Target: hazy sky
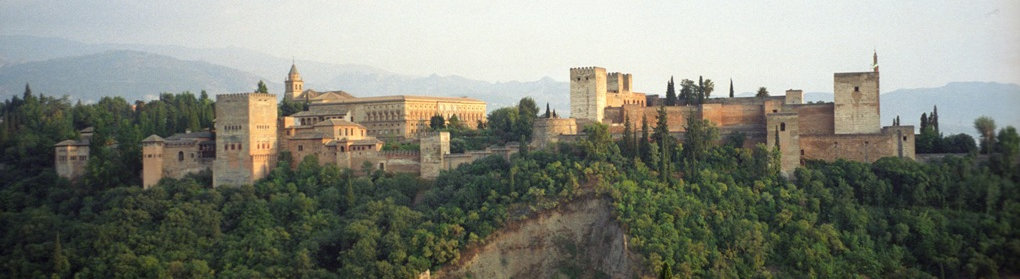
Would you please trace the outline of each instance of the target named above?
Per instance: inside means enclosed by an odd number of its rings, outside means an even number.
[[[457,75],[490,81],[533,80],[547,76],[565,82],[570,66],[601,66],[613,71],[634,73],[636,90],[661,94],[669,76],[697,79],[698,74],[716,80],[717,92],[724,92],[731,77],[739,93],[766,86],[775,94],[789,88],[832,92],[832,72],[870,71],[872,49],[878,49],[884,93],[901,88],[936,87],[952,81],[991,81],[1020,83],[1020,1],[846,1],[763,2],[597,1],[361,1],[351,2],[329,1],[39,1],[5,0],[0,1],[0,34],[60,37],[92,43],[172,44],[194,47],[245,47],[278,56],[337,63],[366,64],[398,73],[418,75]]]

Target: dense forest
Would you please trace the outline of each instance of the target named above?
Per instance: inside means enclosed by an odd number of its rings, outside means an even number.
[[[94,104],[71,104],[67,99],[36,95],[27,88],[25,95],[3,102],[0,147],[0,270],[10,278],[208,278],[298,277],[303,278],[409,278],[460,259],[461,248],[480,242],[511,220],[520,220],[586,194],[609,197],[648,273],[688,277],[752,278],[757,277],[991,277],[1019,274],[1020,240],[1011,225],[1020,221],[1020,171],[1015,163],[1020,143],[1012,126],[981,140],[994,159],[980,160],[973,154],[950,157],[928,164],[888,157],[871,164],[845,161],[808,163],[791,175],[780,174],[777,151],[762,145],[746,150],[738,137],[719,145],[719,132],[710,122],[691,120],[683,139],[672,138],[662,122],[647,118],[641,128],[626,126],[623,138],[614,142],[605,125],[586,126],[586,137],[575,143],[564,143],[551,150],[525,150],[508,160],[495,156],[448,171],[433,180],[376,171],[362,177],[333,165],[318,166],[316,158],[295,158],[280,153],[281,164],[266,179],[238,188],[211,188],[209,172],[160,182],[154,189],[142,190],[138,176],[140,139],[147,134],[165,135],[211,127],[213,103],[206,94],[164,94],[157,100],[131,104],[120,98],[106,98]],[[539,112],[533,101],[523,99],[520,105],[493,111],[488,126],[475,132],[452,120],[436,121],[435,129],[453,129],[462,149],[528,139],[530,123]],[[86,175],[74,183],[57,177],[52,167],[53,144],[88,126],[97,128]],[[296,169],[285,168],[291,160],[301,161]]]

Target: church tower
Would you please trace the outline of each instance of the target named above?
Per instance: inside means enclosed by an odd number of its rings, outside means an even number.
[[[285,91],[284,98],[289,101],[294,100],[300,97],[303,91],[303,82],[294,62],[292,66],[285,82]]]

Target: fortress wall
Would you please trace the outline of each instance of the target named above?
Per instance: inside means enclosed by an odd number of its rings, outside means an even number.
[[[325,141],[321,139],[290,139],[286,141],[286,145],[281,147],[291,152],[292,157],[291,168],[296,168],[308,155],[316,155],[320,163],[335,162],[335,157],[334,152],[324,145]]]
[[[200,153],[198,144],[177,145],[167,144],[163,147],[164,153],[162,159],[163,164],[162,171],[160,178],[165,177],[179,179],[190,173],[197,173],[212,168],[214,160],[214,158],[202,158]],[[155,181],[158,182],[158,177]]]
[[[538,148],[540,149],[550,147],[559,141],[559,135],[573,135],[578,133],[578,127],[575,119],[571,118],[537,118],[534,124],[533,135],[531,144],[533,148]]]
[[[731,126],[755,125],[760,126],[765,124],[765,120],[763,112],[763,108],[761,104],[738,104],[718,103],[716,104],[706,104],[702,105],[702,118],[710,121],[720,127]]]
[[[901,126],[897,127],[886,127],[881,133],[844,135],[800,135],[800,146],[804,153],[803,159],[819,159],[827,161],[833,161],[840,158],[850,160],[865,162],[873,162],[883,157],[894,157],[915,158],[913,130],[913,126]]]
[[[799,117],[799,127],[802,134],[834,134],[833,107],[833,103],[825,103],[823,104],[808,104],[789,106],[788,107],[798,113]]]

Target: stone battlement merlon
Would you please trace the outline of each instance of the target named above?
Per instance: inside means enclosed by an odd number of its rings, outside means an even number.
[[[873,72],[845,72],[841,73],[834,73],[835,78],[836,77],[845,76],[853,76],[872,75],[876,75],[879,73]]]
[[[228,99],[236,99],[234,100],[244,99],[252,97],[270,97],[275,98],[276,96],[275,94],[267,93],[246,92],[244,93],[227,93],[215,95],[217,99],[221,98]]]

